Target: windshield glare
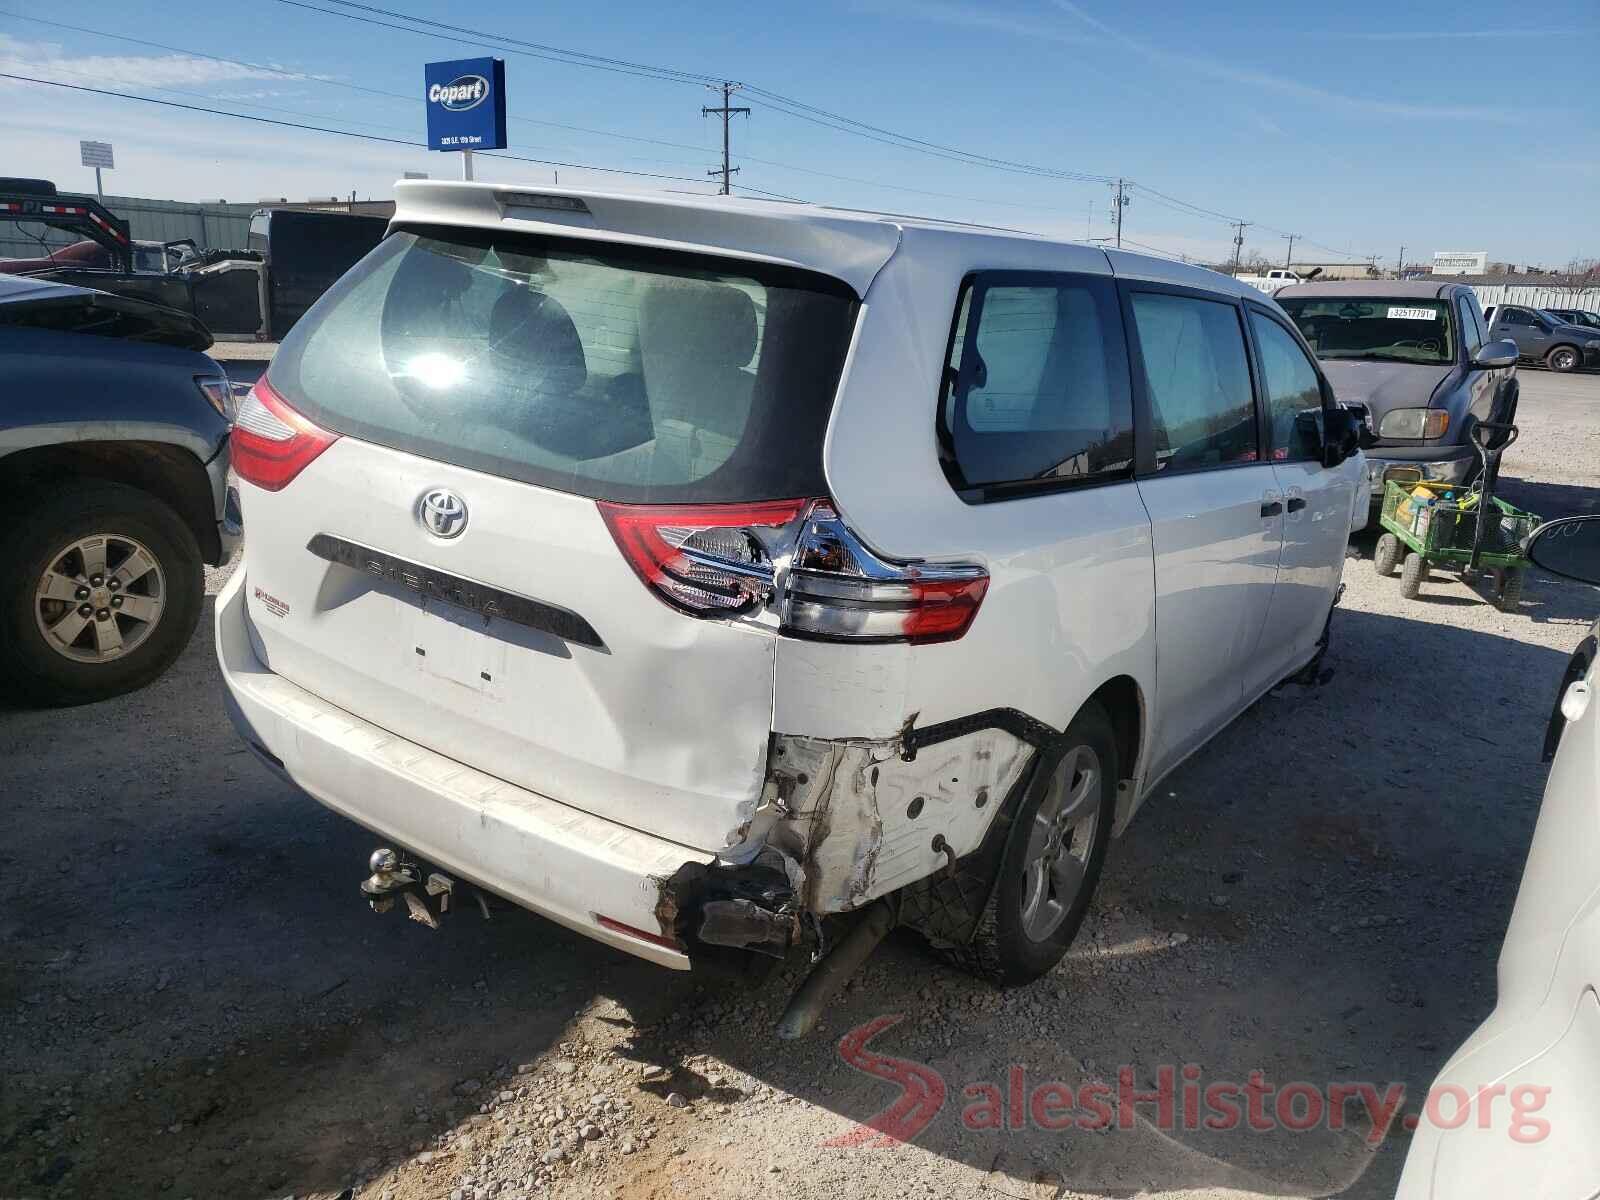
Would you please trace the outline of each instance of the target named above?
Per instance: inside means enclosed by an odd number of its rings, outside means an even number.
[[[1388,299],[1285,299],[1280,302],[1321,359],[1367,359],[1446,365],[1455,360],[1455,337],[1450,304],[1446,301],[1404,298]]]

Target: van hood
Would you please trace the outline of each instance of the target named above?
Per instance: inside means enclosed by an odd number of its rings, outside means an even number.
[[[1324,360],[1319,362],[1339,401],[1364,404],[1370,411],[1375,429],[1386,412],[1401,408],[1427,407],[1441,384],[1457,369],[1454,365],[1431,365],[1363,360]]]

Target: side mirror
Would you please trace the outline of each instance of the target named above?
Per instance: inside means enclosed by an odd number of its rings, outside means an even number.
[[[1349,411],[1356,420],[1359,447],[1364,450],[1377,446],[1378,440],[1372,421],[1370,408],[1365,404],[1353,402],[1340,402],[1340,406]]]
[[[1361,422],[1356,413],[1348,407],[1337,405],[1323,412],[1322,462],[1325,467],[1335,467],[1355,454],[1361,446],[1360,435]]]
[[[1475,367],[1492,369],[1514,366],[1519,358],[1519,350],[1515,342],[1508,338],[1484,343],[1473,355],[1472,363]]]
[[[1553,520],[1540,525],[1524,542],[1524,551],[1535,566],[1555,575],[1600,587],[1600,515],[1587,515]]]

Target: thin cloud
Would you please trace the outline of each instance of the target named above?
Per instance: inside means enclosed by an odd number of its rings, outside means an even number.
[[[182,54],[158,55],[73,55],[65,53],[59,44],[23,41],[0,33],[0,70],[17,74],[109,78],[128,85],[157,88],[176,86],[204,86],[243,80],[282,78],[281,72]]]
[[[858,11],[999,33],[1036,41],[1040,40],[1072,45],[1103,44],[1104,38],[1067,30],[1054,23],[1039,21],[953,0],[858,0],[855,6]]]
[[[1386,116],[1432,119],[1461,119],[1504,121],[1514,118],[1507,110],[1484,106],[1463,106],[1408,103],[1338,93],[1300,80],[1255,70],[1240,68],[1224,61],[1202,56],[1168,51],[1122,33],[1093,16],[1071,0],[1052,0],[1054,6],[1094,30],[1153,62],[1184,67],[1212,79],[1268,90],[1314,102],[1332,109]]]
[[[1381,42],[1460,40],[1501,40],[1515,38],[1528,39],[1571,36],[1575,31],[1570,29],[1510,27],[1485,30],[1469,30],[1363,31],[1308,31],[1294,36],[1330,39]]]

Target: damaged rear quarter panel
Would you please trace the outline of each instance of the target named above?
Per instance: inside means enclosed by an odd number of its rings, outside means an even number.
[[[754,853],[760,845],[779,850],[789,862],[803,908],[819,914],[849,911],[945,867],[951,855],[933,845],[940,834],[956,858],[975,850],[1005,797],[1027,766],[1034,747],[1001,729],[984,729],[924,748],[909,763],[901,755],[901,737],[834,739],[774,734],[766,791],[745,845]]]

